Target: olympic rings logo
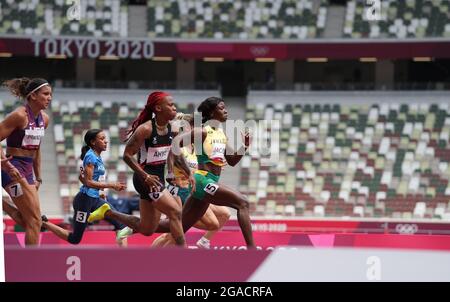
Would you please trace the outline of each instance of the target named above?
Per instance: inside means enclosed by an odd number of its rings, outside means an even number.
[[[397,224],[395,227],[395,231],[400,234],[413,234],[417,233],[418,229],[418,225],[416,224]]]
[[[265,46],[253,46],[250,48],[250,52],[256,57],[261,57],[267,55],[269,52],[269,47]]]

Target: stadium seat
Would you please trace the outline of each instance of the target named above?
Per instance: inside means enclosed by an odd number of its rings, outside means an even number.
[[[242,40],[263,38],[268,39],[276,38],[289,39],[304,39],[321,37],[325,28],[328,0],[294,0],[258,1],[254,0],[246,1],[226,1],[212,2],[204,0],[194,1],[159,0],[148,0],[147,5],[148,23],[148,37],[198,38],[209,38],[218,39],[229,38]]]
[[[112,0],[92,0],[80,1],[81,16],[80,20],[70,20],[66,17],[69,9],[72,5],[68,2],[63,0],[50,1],[46,0],[15,1],[5,0],[0,0],[0,34],[4,34],[45,35],[70,35],[104,37],[116,36],[125,37],[128,35],[128,12],[127,7],[124,1]]]
[[[281,128],[280,143],[280,156],[275,166],[262,166],[263,157],[257,153],[244,157],[240,189],[245,193],[256,193],[254,201],[258,210],[259,204],[275,198],[286,205],[294,205],[296,215],[322,215],[322,207],[326,216],[391,217],[401,218],[413,217],[444,217],[448,207],[446,203],[436,204],[442,200],[446,201],[450,194],[449,169],[450,150],[448,144],[450,121],[447,104],[390,104],[385,103],[370,105],[326,104],[316,105],[304,104],[250,105],[247,110],[246,117],[270,119],[281,116],[286,128]],[[270,134],[265,130],[264,136]],[[257,140],[264,138],[257,136]]]
[[[403,38],[446,37],[450,37],[449,12],[450,1],[446,0],[431,1],[425,0],[415,0],[399,1],[391,0],[381,1],[381,20],[368,20],[366,16],[366,0],[352,0],[347,2],[347,7],[343,32],[343,36],[349,38]]]

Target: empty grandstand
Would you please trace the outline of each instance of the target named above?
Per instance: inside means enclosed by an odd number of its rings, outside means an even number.
[[[0,81],[24,76],[48,78],[54,92],[49,110],[50,122],[42,147],[42,185],[39,191],[42,211],[54,222],[68,229],[73,215],[72,202],[80,187],[78,161],[85,131],[91,128],[104,129],[110,145],[103,155],[108,181],[127,182],[127,190],[107,196],[112,200],[137,200],[132,171],[123,160],[125,133],[153,90],[170,91],[179,112],[192,113],[206,97],[219,96],[225,100],[230,120],[248,123],[255,138],[251,146],[235,169],[225,166],[220,181],[241,193],[248,202],[256,244],[260,249],[269,250],[282,245],[321,247],[370,247],[450,250],[450,55],[450,0],[209,0],[75,0],[0,0]],[[214,249],[243,249],[243,240],[237,232],[242,223],[233,210],[232,217],[210,246]],[[115,245],[110,225],[91,224],[81,245]],[[24,245],[23,228],[5,216],[7,246]],[[0,121],[22,103],[0,86]],[[41,245],[65,245],[49,232],[41,232]],[[137,235],[129,238],[129,245],[149,245],[156,238]],[[186,236],[188,246],[197,241],[199,232],[190,230]],[[13,270],[14,281],[22,276]],[[9,259],[15,256],[13,247],[8,254]],[[131,214],[139,215],[135,208]]]

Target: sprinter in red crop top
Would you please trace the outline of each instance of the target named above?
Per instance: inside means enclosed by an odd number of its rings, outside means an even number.
[[[42,182],[41,175],[41,166],[40,145],[49,122],[49,116],[43,111],[49,107],[52,97],[52,88],[46,80],[38,78],[33,79],[23,78],[7,80],[4,84],[13,95],[24,100],[25,104],[16,109],[0,122],[0,138],[2,142],[6,137],[7,143],[6,154],[1,149],[2,167],[2,187],[7,191],[20,213],[25,229],[25,245],[37,245],[39,241],[39,234],[41,226],[41,218],[39,197],[37,191]]]

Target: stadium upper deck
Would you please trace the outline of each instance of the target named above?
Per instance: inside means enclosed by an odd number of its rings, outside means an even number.
[[[0,0],[0,34],[30,35],[68,35],[102,37],[129,37],[133,26],[143,27],[137,31],[142,37],[192,39],[233,39],[245,41],[249,39],[266,39],[299,40],[322,38],[367,38],[418,39],[431,37],[450,38],[450,0],[409,0],[405,1],[383,0],[369,4],[364,0],[349,0],[345,7],[333,5],[331,0],[225,0],[221,1],[199,0],[180,1],[176,0],[148,0],[144,14],[136,14],[131,8],[136,7],[123,0],[94,0],[78,1],[50,0],[29,0],[17,2],[12,0]],[[327,29],[338,26],[328,34]]]

